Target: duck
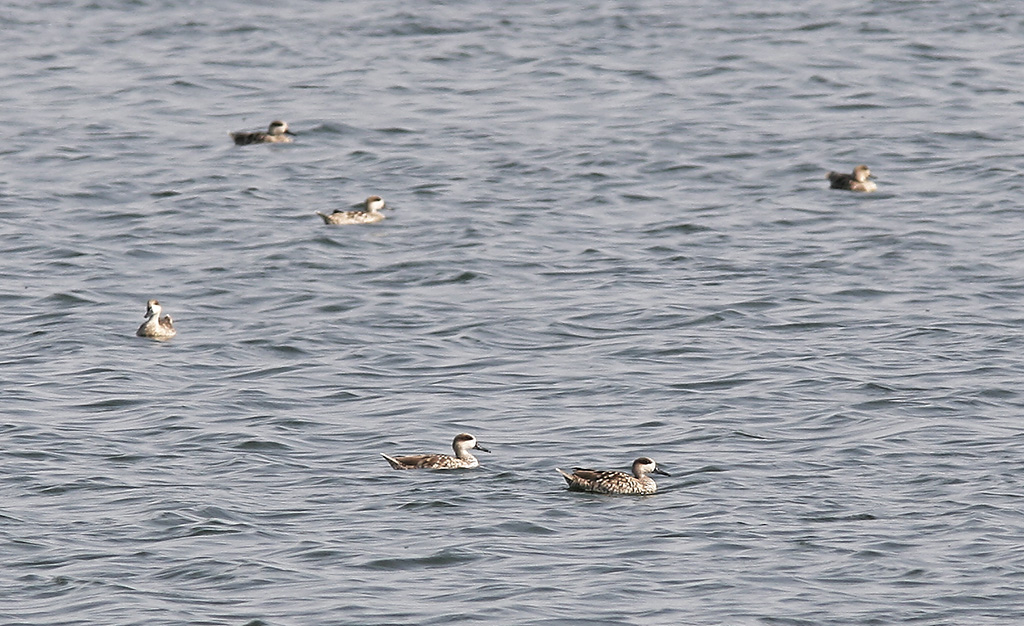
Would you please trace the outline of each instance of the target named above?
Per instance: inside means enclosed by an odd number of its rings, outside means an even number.
[[[367,198],[359,206],[364,208],[357,210],[344,211],[339,209],[330,214],[325,214],[318,211],[315,213],[323,219],[325,224],[332,225],[355,224],[363,224],[379,222],[386,217],[380,211],[386,206],[384,201],[379,195],[372,195]]]
[[[830,188],[848,190],[862,192],[872,192],[877,190],[877,184],[869,179],[873,177],[869,168],[865,165],[859,165],[854,168],[852,175],[831,171],[826,174],[826,178],[830,181]]]
[[[424,454],[393,457],[386,454],[381,453],[385,460],[396,470],[418,469],[432,469],[441,470],[467,468],[475,468],[479,466],[478,460],[471,454],[470,450],[490,451],[479,445],[475,437],[466,433],[462,433],[455,436],[452,445],[456,456],[441,454]]]
[[[657,467],[654,460],[648,457],[639,457],[632,463],[632,475],[625,472],[606,470],[596,470],[574,467],[571,475],[558,468],[555,468],[568,483],[570,491],[582,491],[603,494],[645,495],[655,494],[657,487],[655,481],[646,474],[654,473],[669,476],[671,475]]]
[[[147,306],[145,316],[146,320],[138,329],[136,335],[142,337],[146,337],[158,339],[168,339],[175,336],[176,332],[171,318],[168,314],[161,317],[162,308],[159,302],[155,299],[151,299],[147,301]]]
[[[249,132],[243,131],[229,133],[236,145],[247,145],[261,143],[289,143],[293,141],[292,137],[295,134],[290,131],[286,122],[278,120],[270,122],[267,132]]]

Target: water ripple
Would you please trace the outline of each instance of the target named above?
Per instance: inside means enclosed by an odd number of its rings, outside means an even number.
[[[9,550],[0,614],[10,623],[283,623],[768,624],[1015,623],[1022,609],[1019,516],[1021,288],[1019,77],[1019,8],[1003,0],[966,7],[946,1],[860,5],[852,21],[835,2],[739,7],[700,0],[684,12],[667,2],[596,5],[467,2],[419,9],[367,0],[274,7],[218,0],[185,8],[172,3],[12,3],[7,8],[5,181],[0,181],[0,299],[4,392],[2,537]],[[626,470],[637,456],[651,456],[670,471],[655,496],[637,499],[570,493],[554,468],[581,465]],[[446,451],[458,432],[473,432],[490,450],[478,470],[443,473],[394,472],[378,454],[395,450]],[[363,228],[326,228],[314,214],[357,203],[378,193],[393,207],[383,222]],[[235,147],[226,133],[282,118],[298,133],[293,144]],[[869,195],[828,191],[823,173],[869,162],[881,189]],[[180,334],[168,343],[136,338],[146,300],[156,297],[174,318]]]

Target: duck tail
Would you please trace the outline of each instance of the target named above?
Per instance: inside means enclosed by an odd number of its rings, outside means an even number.
[[[381,456],[395,469],[405,469],[403,465],[396,459],[381,452]]]
[[[556,467],[555,469],[561,474],[566,481],[567,483],[571,485],[573,481],[573,476]]]

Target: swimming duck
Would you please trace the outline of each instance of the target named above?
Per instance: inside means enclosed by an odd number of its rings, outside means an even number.
[[[427,454],[392,457],[382,453],[382,455],[394,469],[447,469],[474,468],[479,466],[479,461],[468,451],[474,449],[488,452],[490,451],[480,446],[475,438],[471,435],[463,433],[455,437],[452,445],[456,456],[441,454]]]
[[[269,123],[268,132],[247,132],[243,131],[229,133],[237,145],[246,145],[260,143],[288,143],[294,140],[290,137],[295,135],[289,130],[286,122],[278,120]]]
[[[324,223],[329,225],[358,224],[374,223],[382,220],[386,217],[379,211],[385,207],[385,202],[380,196],[374,195],[369,197],[361,204],[364,208],[359,210],[343,211],[339,209],[330,214],[325,214],[318,211],[315,213],[323,219]]]
[[[639,457],[632,464],[632,476],[624,472],[616,471],[598,471],[581,468],[573,468],[573,473],[569,474],[557,468],[556,469],[565,479],[571,491],[582,491],[605,494],[650,495],[656,492],[657,486],[654,480],[646,474],[653,473],[669,476],[668,473],[658,468],[654,460],[647,457]]]
[[[147,307],[145,315],[146,321],[141,325],[137,331],[137,336],[154,338],[159,339],[168,339],[175,336],[176,332],[171,317],[168,315],[161,317],[162,308],[157,300],[152,299],[147,302]]]
[[[826,174],[826,178],[830,181],[830,188],[856,191],[861,192],[872,192],[877,190],[877,185],[872,181],[868,180],[872,175],[867,165],[858,165],[854,169],[852,174],[845,174],[831,171]]]

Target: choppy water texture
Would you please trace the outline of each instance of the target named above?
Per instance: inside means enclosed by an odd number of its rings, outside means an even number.
[[[0,431],[0,621],[6,624],[455,624],[1010,624],[1024,612],[1022,370],[1024,83],[1024,8],[1015,0],[732,2],[322,2],[20,1],[0,8],[4,25],[0,199],[0,376],[4,382]],[[653,498],[569,494],[553,467],[625,468],[643,454],[673,473]],[[480,469],[447,473],[392,472],[378,453],[443,452],[463,430],[491,449]],[[378,193],[394,208],[377,226],[327,228],[313,212],[346,207]],[[823,174],[864,162],[877,174],[880,192],[868,195],[829,191]],[[227,132],[263,129],[273,119],[287,120],[298,135],[291,145],[235,147]],[[133,336],[151,297],[175,318],[179,336],[164,344]]]

